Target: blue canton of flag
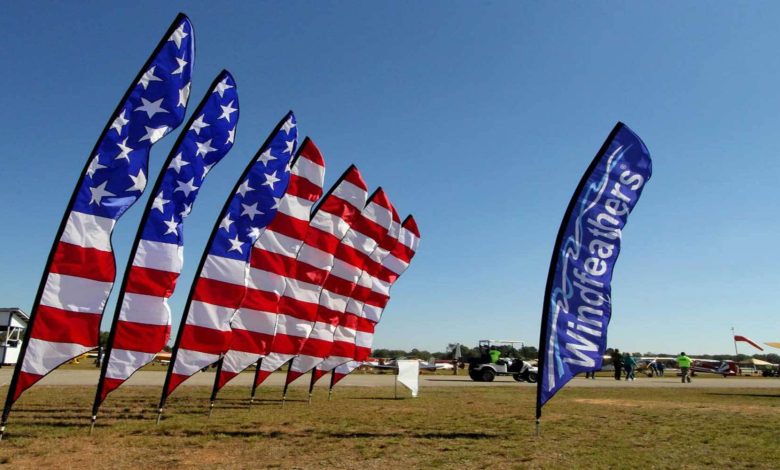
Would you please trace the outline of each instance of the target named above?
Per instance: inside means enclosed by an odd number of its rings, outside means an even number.
[[[238,99],[234,78],[226,71],[222,71],[200,108],[195,111],[195,117],[178,147],[173,152],[173,157],[164,175],[159,191],[154,196],[154,200],[142,235],[142,239],[183,245],[182,220],[189,214],[200,187],[211,168],[219,162],[233,146],[238,118]]]
[[[275,132],[261,148],[255,162],[246,173],[222,216],[220,224],[209,250],[209,254],[245,261],[249,259],[251,248],[262,232],[275,216],[279,202],[286,190],[289,180],[289,162],[297,147],[297,132],[296,121],[293,113],[289,112]]]
[[[140,197],[147,183],[147,168],[149,152],[152,145],[182,123],[189,95],[192,65],[194,58],[194,42],[191,23],[182,15],[177,27],[148,63],[141,77],[102,136],[83,180],[73,207],[74,211],[113,219],[117,219]]]

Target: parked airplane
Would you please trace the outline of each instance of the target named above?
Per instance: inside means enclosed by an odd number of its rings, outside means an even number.
[[[384,361],[373,358],[370,358],[362,364],[366,366],[378,369],[398,369],[397,363],[397,359],[384,360]],[[420,362],[420,370],[452,370],[454,366],[450,363],[437,363],[435,359],[433,357],[427,362],[418,359]]]
[[[711,373],[721,375],[725,377],[739,375],[739,367],[734,361],[728,360],[720,360],[691,358],[693,362],[692,365],[692,373]],[[677,363],[675,358],[671,357],[641,357],[637,359],[637,371],[652,377],[654,371],[650,364],[654,362],[663,364],[665,370],[672,370],[677,371]]]

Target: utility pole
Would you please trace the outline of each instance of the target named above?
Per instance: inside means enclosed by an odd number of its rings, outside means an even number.
[[[453,376],[458,374],[457,369],[458,369],[459,361],[461,357],[461,347],[460,343],[450,343],[447,347],[447,351],[452,353]]]

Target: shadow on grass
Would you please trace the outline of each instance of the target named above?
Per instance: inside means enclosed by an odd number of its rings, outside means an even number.
[[[286,433],[279,431],[259,431],[237,430],[216,430],[208,429],[206,430],[163,430],[162,434],[170,436],[183,436],[187,437],[210,436],[220,436],[246,438],[252,437],[275,438],[306,437],[309,435],[296,433]]]
[[[26,407],[24,408],[14,409],[12,413],[19,415],[34,415],[38,413],[58,414],[69,413],[76,413],[80,412],[89,414],[89,409],[86,407],[68,407],[52,408],[48,408],[40,407],[42,408],[32,407]]]
[[[331,432],[329,433],[321,433],[329,437],[338,438],[387,438],[398,437],[418,439],[470,439],[474,440],[493,439],[501,436],[495,434],[489,434],[473,432],[437,432],[413,433],[402,432],[388,433],[378,432],[374,433],[368,432]]]
[[[87,429],[89,426],[89,418],[82,418],[83,419],[76,421],[35,420],[31,422],[19,421],[18,423],[14,423],[14,426],[25,427],[23,428],[34,430],[34,429],[53,428],[79,428],[79,427]],[[103,426],[102,422],[99,426]],[[12,433],[19,435],[20,433]],[[104,425],[108,427],[108,424]],[[32,432],[31,435],[35,435]]]
[[[274,438],[308,438],[313,434],[317,436],[338,439],[360,439],[393,438],[432,439],[466,439],[477,440],[494,439],[501,436],[497,434],[490,434],[474,432],[424,432],[420,433],[408,432],[334,432],[320,431],[312,433],[273,431],[230,430],[208,429],[199,430],[195,429],[167,429],[155,434],[160,434],[168,436],[183,436],[187,437],[210,436],[222,436],[247,438],[251,437]]]
[[[261,403],[256,401],[250,407],[248,402],[241,405],[237,404],[222,404],[217,402],[214,407],[214,411],[221,410],[250,410],[256,407],[258,408],[272,406],[281,406],[281,401],[270,401]]]
[[[403,400],[406,398],[400,397],[396,398],[394,397],[343,397],[343,399],[352,400],[391,400],[393,401],[398,400]]]
[[[746,397],[765,398],[780,398],[780,394],[773,394],[741,393],[734,393],[712,392],[708,392],[707,395],[722,396]]]
[[[250,398],[218,398],[215,403],[218,406],[222,404],[235,405],[239,407],[242,405],[247,406],[250,402]],[[280,402],[280,399],[262,398],[258,398],[256,397],[253,402],[253,404],[268,402]]]

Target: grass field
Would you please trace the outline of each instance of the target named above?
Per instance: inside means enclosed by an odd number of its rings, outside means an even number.
[[[424,388],[419,398],[393,399],[393,388],[336,388],[331,402],[323,389],[317,390],[311,405],[306,402],[304,388],[292,389],[284,408],[275,400],[260,401],[249,411],[244,388],[226,387],[211,418],[207,418],[208,389],[199,387],[182,387],[171,397],[164,421],[156,426],[154,409],[160,388],[126,387],[114,393],[106,402],[93,435],[88,437],[89,409],[94,391],[87,387],[35,387],[15,405],[6,439],[0,443],[0,462],[16,468],[332,468],[356,469],[415,468],[727,468],[780,468],[780,393],[774,390],[666,389],[565,389],[545,409],[541,439],[534,436],[534,389],[530,387],[480,387]],[[279,389],[261,389],[260,396],[279,397]]]

